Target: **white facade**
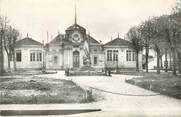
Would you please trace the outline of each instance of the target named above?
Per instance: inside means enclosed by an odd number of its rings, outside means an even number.
[[[27,37],[28,38],[25,38],[21,40],[17,41],[15,49],[15,54],[16,68],[19,69],[42,69],[43,65],[43,57],[44,59],[43,55],[44,51],[43,46],[42,44],[31,39]],[[7,71],[9,69],[8,66],[8,58],[6,53],[4,50],[4,66]],[[14,68],[14,64],[13,57],[11,57],[10,65],[10,69],[15,69]]]
[[[105,66],[109,68],[115,69],[119,68],[117,69],[136,69],[136,54],[134,50],[131,46],[132,46],[130,42],[126,40],[122,39],[118,37],[119,38],[117,38],[113,40],[112,40],[106,44],[104,46]],[[142,67],[142,53],[141,51],[138,55],[138,62],[139,68],[141,71]]]
[[[131,49],[126,47],[111,47],[109,48],[105,48],[105,64],[106,66],[111,68],[115,68],[117,67],[121,69],[122,68],[136,68],[136,59],[129,61],[127,61],[127,51],[129,50],[133,52],[135,51]],[[111,50],[113,51],[116,50],[118,51],[118,62],[117,60],[113,60],[113,53],[112,55],[112,59],[110,62],[108,59],[108,51]],[[139,68],[142,69],[142,55],[140,52],[139,57]],[[131,54],[133,54],[132,52]],[[131,56],[132,58],[132,55]],[[135,56],[136,58],[136,55]]]
[[[49,69],[67,69],[65,68],[75,69],[83,67],[88,65],[94,68],[104,68],[104,52],[101,44],[96,40],[92,37],[86,33],[86,29],[82,27],[75,23],[76,24],[74,24],[66,29],[65,34],[58,34],[52,41],[47,44],[46,51],[46,68]]]
[[[131,47],[131,43],[128,41],[119,38],[119,37],[105,44],[101,44],[95,39],[85,32],[87,30],[76,23],[66,29],[65,34],[58,34],[52,41],[48,43],[44,46],[40,43],[28,37],[21,40],[17,41],[15,50],[16,54],[16,69],[40,69],[44,67],[47,69],[67,69],[65,68],[73,69],[77,69],[81,68],[85,66],[90,66],[96,69],[102,69],[106,67],[116,69],[114,68],[118,68],[122,69],[127,68],[136,69],[136,55],[134,51]],[[142,53],[139,53],[139,69],[142,69]],[[7,59],[5,59],[5,67],[8,68],[7,63]],[[13,66],[13,62],[11,60],[11,66]]]
[[[21,52],[21,61],[17,61],[16,59],[16,67],[18,68],[22,68],[20,69],[25,68],[40,69],[43,67],[43,53],[42,55],[43,51],[43,48],[41,47],[34,47],[28,48],[30,47],[26,47],[22,48],[16,48],[15,50],[16,52],[19,51]],[[31,53],[34,53],[35,55],[35,60],[32,61],[30,56]],[[41,53],[41,57],[38,57],[38,54]],[[39,59],[41,60],[36,60]]]

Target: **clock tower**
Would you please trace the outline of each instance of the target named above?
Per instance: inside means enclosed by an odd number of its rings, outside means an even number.
[[[75,44],[79,44],[83,42],[84,40],[85,42],[86,36],[86,29],[79,25],[75,23],[76,24],[74,24],[71,26],[67,28],[66,33],[66,39],[67,39]]]

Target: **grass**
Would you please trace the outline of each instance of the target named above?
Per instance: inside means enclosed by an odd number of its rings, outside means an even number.
[[[143,73],[135,73],[135,75],[139,76],[143,76],[139,78],[135,78],[127,80],[126,81],[126,82],[143,88],[157,92],[161,93],[162,94],[166,95],[180,99],[181,99],[181,76],[173,76],[172,73],[163,73],[159,74],[155,73],[145,73],[141,72]]]
[[[58,103],[82,103],[89,102],[93,101],[92,95],[91,93],[87,93],[88,94],[86,98],[86,92],[86,91],[81,88],[82,87],[77,86],[74,82],[66,80],[54,79],[49,79],[34,77],[36,78],[27,79],[26,77],[25,79],[21,78],[11,79],[9,78],[5,79],[7,78],[0,79],[0,104],[39,104]]]
[[[42,74],[42,70],[38,69],[37,70],[29,69],[19,69],[15,71],[5,72],[1,74],[0,75],[1,76],[10,76],[17,75],[26,76],[35,75]]]

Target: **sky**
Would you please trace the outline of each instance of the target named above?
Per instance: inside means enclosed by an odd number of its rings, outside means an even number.
[[[117,38],[119,33],[119,37],[124,38],[126,34],[131,27],[139,24],[150,17],[157,16],[164,14],[170,14],[171,10],[175,3],[175,0],[76,0],[77,12],[77,23],[87,29],[91,36],[92,36],[98,41],[102,40],[103,43],[110,41],[112,36],[112,39]],[[48,33],[48,41],[50,41],[59,33],[65,34],[65,30],[71,25],[74,24],[75,10],[75,0],[0,0],[0,15],[7,16],[9,20],[11,25],[19,30],[22,38],[26,37],[27,35],[40,42],[44,39],[47,43],[47,31]]]

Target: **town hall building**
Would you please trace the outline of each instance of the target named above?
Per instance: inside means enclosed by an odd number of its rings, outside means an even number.
[[[103,44],[98,41],[89,34],[88,35],[86,29],[78,24],[76,20],[76,15],[74,24],[69,27],[65,30],[65,34],[58,34],[55,38],[45,45],[41,43],[36,41],[28,36],[25,38],[17,41],[15,49],[16,67],[18,69],[44,69],[42,68],[51,69],[57,69],[61,70],[69,68],[70,69],[76,69],[81,68],[85,66],[89,66],[96,69],[102,69],[106,68],[117,69],[136,69],[136,56],[133,48],[132,47],[131,42],[128,41],[119,37],[110,41],[109,43]],[[139,56],[139,66],[142,70],[142,54],[140,51]],[[7,70],[7,61],[4,62],[6,68]],[[7,56],[5,56],[5,60],[7,60]],[[13,63],[11,60],[11,64]]]

